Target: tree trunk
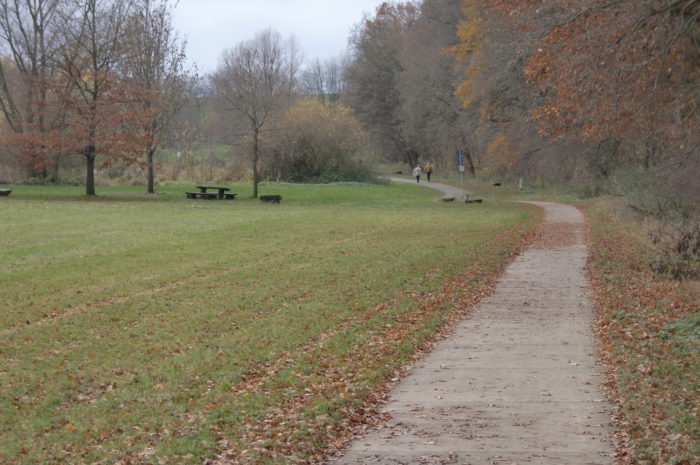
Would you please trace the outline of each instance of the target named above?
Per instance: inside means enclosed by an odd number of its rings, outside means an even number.
[[[412,170],[418,164],[419,160],[419,155],[416,151],[412,150],[407,150],[405,153],[405,159],[409,165]]]
[[[94,147],[89,147],[85,152],[87,170],[86,175],[86,196],[96,196],[95,185],[95,160],[96,156]]]
[[[86,196],[96,196],[95,185],[95,162],[97,151],[96,147],[97,145],[97,104],[98,96],[97,92],[92,92],[92,101],[89,108],[90,122],[88,133],[87,146],[84,153],[87,159],[86,163],[87,167],[86,180]]]
[[[258,185],[259,181],[258,176],[258,169],[259,145],[259,130],[256,126],[253,129],[253,159],[252,163],[253,167],[253,198],[258,198]]]
[[[468,150],[464,150],[463,153],[466,160],[469,171],[472,177],[475,177],[475,167],[473,158],[470,151]]]
[[[51,162],[50,181],[54,182],[58,182],[59,178],[60,164],[60,157],[59,155],[55,155],[51,157]]]
[[[147,154],[147,182],[148,184],[147,189],[147,193],[151,194],[155,194],[154,187],[154,161],[153,163],[154,158],[154,154],[155,150],[149,150]]]

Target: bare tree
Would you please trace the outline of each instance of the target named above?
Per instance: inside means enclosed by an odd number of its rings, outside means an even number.
[[[304,90],[308,93],[319,97],[323,103],[325,100],[326,89],[327,85],[325,79],[326,78],[321,60],[317,58],[317,59],[310,63],[304,71],[302,75],[302,83]]]
[[[296,47],[292,41],[283,41],[279,33],[269,29],[255,35],[254,39],[243,42],[231,49],[225,51],[222,55],[219,67],[212,77],[213,83],[217,94],[225,105],[227,111],[234,116],[242,117],[247,123],[248,130],[247,134],[252,140],[253,197],[257,199],[259,178],[258,165],[260,154],[260,135],[268,123],[288,105],[297,83],[297,75],[299,67],[299,55]]]
[[[133,78],[138,89],[136,105],[143,114],[147,170],[147,193],[154,193],[154,155],[161,144],[170,123],[176,113],[183,107],[194,86],[196,79],[195,73],[188,71],[185,66],[185,42],[180,40],[172,25],[172,9],[169,0],[138,0],[126,26],[127,56],[125,62],[125,68],[129,76]]]
[[[419,150],[412,144],[400,123],[401,96],[399,86],[399,80],[403,67],[401,58],[406,36],[418,17],[419,11],[414,3],[391,3],[385,2],[377,8],[374,18],[367,18],[359,25],[351,39],[352,47],[352,62],[348,67],[346,75],[348,82],[346,101],[353,107],[369,134],[374,146],[389,157],[415,166],[418,160]]]
[[[343,54],[336,57],[327,59],[324,63],[325,68],[326,92],[338,100],[345,90],[347,84],[345,76],[349,62],[349,58],[347,54]]]
[[[464,109],[455,93],[455,83],[458,78],[458,71],[453,58],[443,52],[457,43],[457,27],[460,17],[460,3],[453,0],[424,0],[420,7],[420,15],[412,26],[411,33],[404,36],[405,46],[401,51],[402,70],[399,75],[398,84],[400,99],[400,124],[410,144],[420,151],[421,155],[444,167],[454,164],[454,150],[461,149],[465,156],[469,171],[474,175],[474,164],[471,157],[472,151],[468,143],[470,128]]]
[[[320,59],[314,60],[305,70],[302,75],[302,82],[304,90],[308,93],[319,97],[322,102],[338,100],[345,86],[345,71],[348,61],[346,55],[339,56],[341,57],[325,59],[322,63]]]

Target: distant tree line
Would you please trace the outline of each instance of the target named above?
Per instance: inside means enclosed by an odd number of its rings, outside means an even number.
[[[655,215],[667,210],[687,216],[697,212],[700,189],[700,52],[700,0],[624,0],[620,1],[528,0],[425,0],[421,2],[385,2],[357,26],[351,38],[351,59],[347,68],[344,101],[351,106],[369,134],[372,145],[391,159],[412,165],[437,158],[451,164],[456,148],[467,154],[471,170],[486,170],[494,175],[567,182],[586,187],[587,193],[610,192],[645,195],[654,199],[638,206]]]
[[[222,53],[219,67],[203,80],[185,66],[184,43],[172,26],[172,3],[168,0],[10,0],[0,3],[0,109],[4,117],[4,144],[30,176],[55,180],[66,154],[84,159],[87,194],[95,194],[94,177],[96,167],[136,165],[146,170],[149,192],[154,191],[155,152],[165,145],[185,154],[180,160],[195,164],[192,153],[228,147],[231,153],[228,176],[253,180],[253,196],[261,179],[297,181],[360,180],[368,178],[368,154],[408,165],[432,161],[441,170],[454,169],[454,152],[462,150],[467,171],[495,176],[570,183],[591,195],[603,192],[635,195],[637,209],[658,218],[672,213],[686,220],[697,213],[700,172],[698,150],[699,0],[586,1],[524,0],[432,0],[382,3],[352,30],[347,56],[305,62],[295,41],[268,29]]]
[[[562,183],[577,188],[582,195],[615,194],[625,196],[629,206],[646,218],[653,217],[665,224],[652,234],[674,269],[697,269],[700,252],[700,57],[700,0],[425,0],[421,2],[384,2],[358,25],[351,38],[351,59],[347,68],[344,101],[350,105],[369,134],[371,145],[390,159],[412,165],[428,161],[453,169],[455,149],[466,153],[468,169],[500,177],[525,178],[528,183]]]

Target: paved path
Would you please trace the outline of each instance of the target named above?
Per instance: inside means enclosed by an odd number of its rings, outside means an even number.
[[[461,189],[450,185],[433,182],[421,181],[420,183],[416,183],[415,177],[410,179],[406,178],[389,178],[393,182],[409,183],[434,189],[441,191],[444,195],[444,197],[458,197],[463,195],[464,191]]]
[[[612,463],[612,446],[608,441],[610,410],[598,386],[595,343],[591,328],[594,318],[584,271],[587,253],[584,241],[582,213],[570,206],[541,203],[546,215],[541,241],[519,256],[508,268],[493,295],[483,301],[470,318],[462,322],[451,339],[445,341],[415,367],[411,375],[396,386],[385,409],[393,417],[388,426],[355,441],[344,457],[332,460],[332,464],[472,464],[603,465]]]

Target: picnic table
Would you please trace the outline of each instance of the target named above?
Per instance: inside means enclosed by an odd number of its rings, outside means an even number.
[[[217,199],[221,200],[224,199],[229,199],[233,200],[239,194],[233,193],[228,193],[231,189],[227,187],[215,186],[195,186],[201,192],[186,192],[186,198],[196,199],[196,198],[212,200]],[[208,190],[215,190],[218,192],[208,192]]]
[[[11,189],[0,189],[0,196],[9,196],[12,191]]]

